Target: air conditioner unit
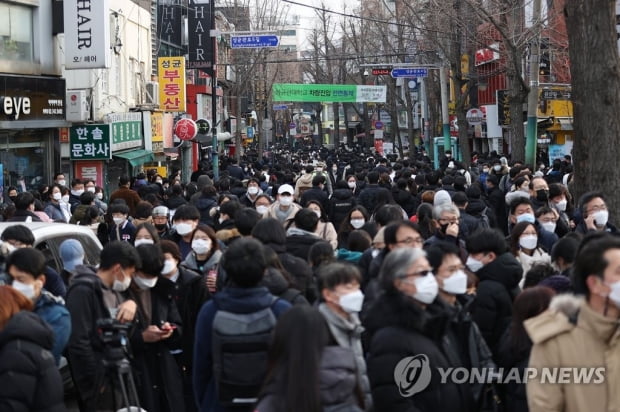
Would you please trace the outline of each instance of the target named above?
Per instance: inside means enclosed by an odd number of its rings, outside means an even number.
[[[145,102],[146,104],[159,105],[159,83],[157,82],[147,82],[146,85],[146,97]]]
[[[88,102],[87,95],[85,90],[76,90],[66,92],[66,120],[72,122],[84,122],[89,120],[90,116],[90,108]]]

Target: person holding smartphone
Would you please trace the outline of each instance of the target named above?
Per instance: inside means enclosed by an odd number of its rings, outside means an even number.
[[[582,220],[575,229],[576,232],[584,234],[593,231],[603,231],[616,234],[619,230],[614,225],[609,222],[609,214],[604,195],[599,192],[588,192],[581,197],[579,203],[579,210],[582,216]]]

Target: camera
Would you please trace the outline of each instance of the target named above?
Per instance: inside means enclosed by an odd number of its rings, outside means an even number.
[[[128,331],[131,325],[129,324],[124,324],[112,318],[107,318],[97,320],[97,332],[103,343],[105,360],[109,362],[116,362],[126,359],[128,354],[128,343],[129,345]]]

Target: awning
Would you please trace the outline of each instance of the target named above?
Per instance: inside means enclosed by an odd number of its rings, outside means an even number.
[[[121,153],[114,153],[113,156],[115,157],[124,159],[128,161],[132,167],[140,166],[145,163],[152,162],[154,158],[153,153],[149,151],[142,149],[138,149],[130,151]]]

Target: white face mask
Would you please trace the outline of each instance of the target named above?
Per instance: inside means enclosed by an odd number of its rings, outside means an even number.
[[[522,248],[530,250],[532,250],[536,248],[538,243],[538,237],[535,235],[524,235],[519,238],[519,244]]]
[[[556,209],[560,212],[564,212],[566,210],[567,204],[567,200],[563,200],[555,204]]]
[[[75,196],[79,197],[80,196],[84,193],[84,190],[72,190],[71,193]]]
[[[221,224],[226,220],[222,217],[219,217],[218,219],[218,223]]]
[[[70,196],[69,195],[65,195],[61,197],[61,201],[65,203],[68,203],[70,198]]]
[[[349,182],[347,183],[349,188],[352,189],[354,189],[356,186],[356,182]]]
[[[96,194],[96,198],[100,200],[104,199],[103,198],[103,193],[101,192],[97,193]]]
[[[557,225],[555,222],[543,222],[539,224],[547,231],[552,233],[555,232]]]
[[[358,291],[348,293],[343,295],[339,298],[339,304],[344,311],[348,313],[359,313],[362,309],[364,298],[364,294],[360,290],[356,290]]]
[[[207,254],[209,251],[211,247],[211,241],[203,239],[197,239],[193,240],[191,245],[194,252],[199,255]]]
[[[499,172],[501,169],[501,165],[496,165],[493,167],[494,171]]]
[[[145,290],[152,288],[156,285],[158,279],[157,277],[147,278],[143,278],[139,276],[135,276],[133,279],[136,284],[140,289]]]
[[[293,202],[292,196],[281,196],[279,200],[280,204],[284,206],[290,206]]]
[[[467,276],[462,270],[458,270],[450,276],[443,281],[443,290],[448,293],[457,295],[458,294],[464,294],[467,290]]]
[[[316,170],[318,172],[322,172],[323,169],[319,167],[317,167]]]
[[[60,192],[54,192],[52,196],[54,200],[59,201],[61,200],[62,196]]]
[[[113,217],[113,222],[114,220],[115,225],[120,226],[125,220],[125,218],[119,217]]]
[[[364,226],[365,222],[365,220],[363,219],[351,219],[350,221],[351,227],[352,225],[355,229],[359,229]]]
[[[423,303],[428,304],[432,303],[435,299],[438,293],[438,285],[434,275],[430,272],[423,276],[419,276],[415,278],[414,283],[416,288],[416,292],[413,296],[413,298]]]
[[[162,275],[168,275],[172,273],[176,270],[177,266],[176,261],[173,259],[166,259],[164,265],[164,266],[161,272]]]
[[[269,206],[260,205],[258,206],[256,206],[256,211],[260,214],[262,215],[267,213],[269,208],[267,207]]]
[[[313,211],[317,216],[320,219],[322,215],[321,216],[321,211],[319,210],[313,210]]]
[[[604,226],[607,224],[608,220],[609,214],[607,210],[599,210],[593,214],[595,222],[597,226]]]
[[[113,290],[118,292],[122,292],[126,291],[129,287],[131,283],[132,278],[128,276],[123,273],[124,278],[122,282],[115,279],[112,288]]]
[[[66,180],[59,180],[57,183],[61,186],[66,186]]]
[[[142,238],[140,239],[136,239],[134,242],[134,246],[137,247],[144,244],[154,244],[154,239]]]
[[[95,193],[96,188],[94,187],[89,187],[86,189],[88,192]]]
[[[255,186],[252,186],[248,188],[247,191],[250,195],[255,195],[259,192],[259,188]]]
[[[613,303],[616,307],[620,308],[620,281],[616,282],[615,282],[610,285],[607,285],[611,288],[611,292],[608,296],[609,298]]]
[[[484,266],[483,262],[479,261],[479,260],[469,256],[466,262],[466,266],[473,272],[477,272],[479,270]]]
[[[20,282],[21,281],[14,280],[11,285],[14,289],[21,293],[29,299],[33,301],[36,296],[35,295],[35,290],[34,285]]]
[[[522,214],[517,216],[516,219],[517,223],[524,222],[533,223],[531,224],[535,223],[536,219],[534,215],[530,213],[524,213]]]
[[[183,236],[187,235],[192,232],[193,228],[192,224],[188,223],[179,223],[174,225],[174,227],[176,231],[179,235]]]

